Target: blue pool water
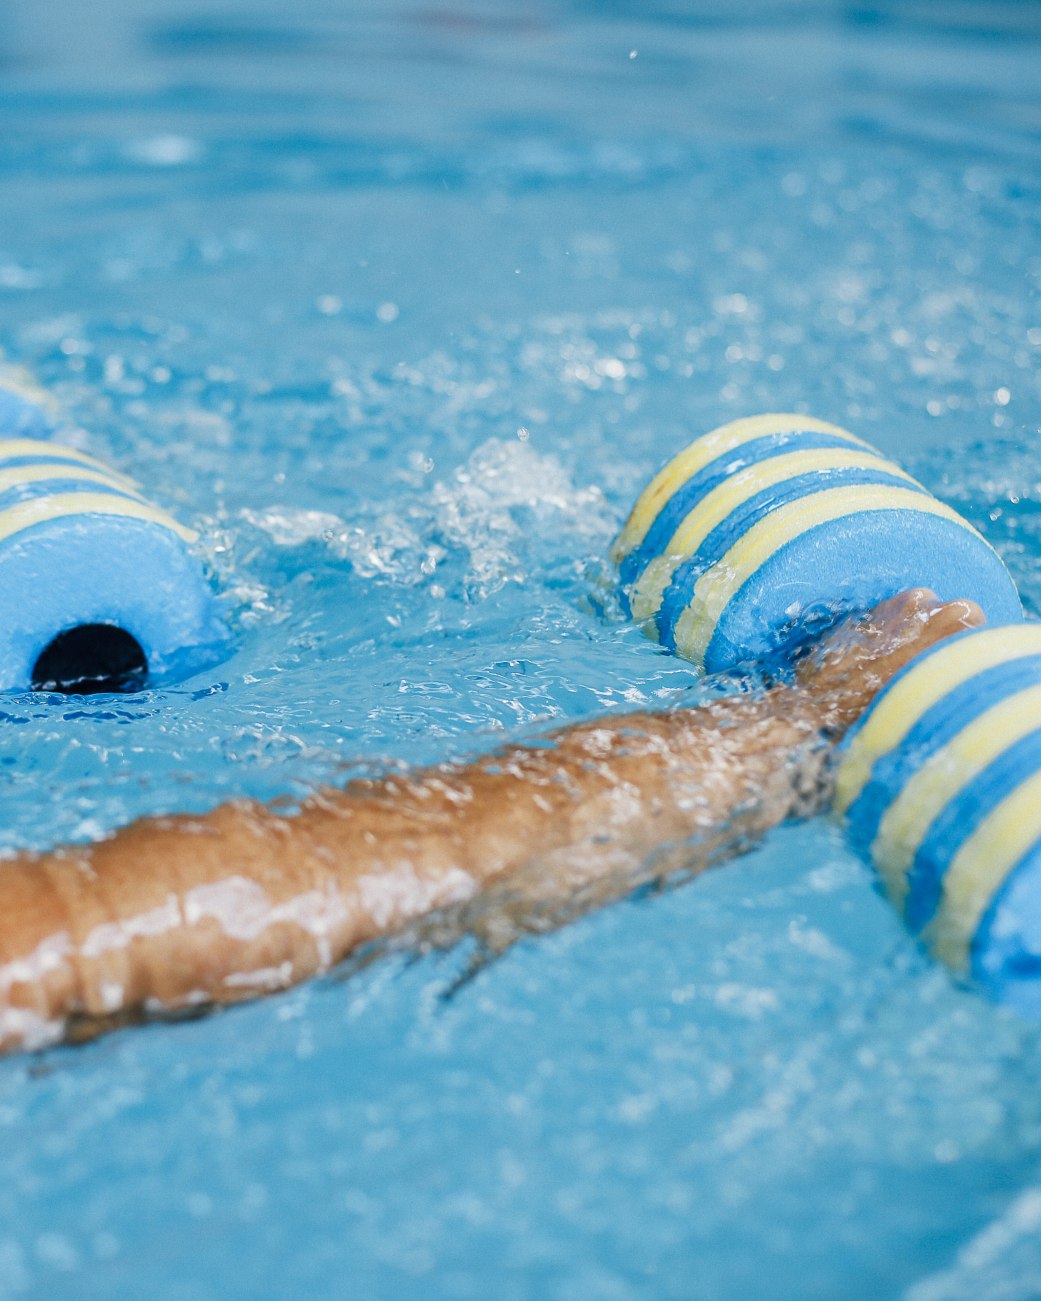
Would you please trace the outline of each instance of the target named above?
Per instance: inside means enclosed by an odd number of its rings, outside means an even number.
[[[188,682],[116,701],[20,695],[0,701],[2,850],[94,837],[145,812],[207,808],[230,794],[291,798],[350,772],[473,754],[564,720],[672,698],[691,674],[614,616],[603,586],[605,547],[647,474],[697,432],[755,410],[806,410],[849,426],[901,460],[988,533],[1041,613],[1041,7],[1032,0],[793,0],[777,5],[669,0],[376,0],[347,4],[262,0],[9,0],[0,13],[0,346],[61,396],[82,446],[120,466],[201,531],[235,641],[227,663]],[[196,1023],[129,1030],[85,1047],[0,1063],[0,1299],[13,1298],[654,1298],[1031,1298],[1041,1294],[1041,1033],[962,990],[919,954],[835,828],[785,827],[744,860],[680,890],[620,904],[516,949],[447,998],[469,954],[383,963]]]

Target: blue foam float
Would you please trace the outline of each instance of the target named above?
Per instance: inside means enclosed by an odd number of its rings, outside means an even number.
[[[841,616],[871,608],[885,598],[912,587],[931,587],[942,599],[971,598],[981,605],[991,626],[1021,622],[1022,608],[1015,585],[997,554],[975,529],[894,463],[849,432],[826,422],[801,415],[769,414],[734,421],[694,441],[663,468],[641,495],[613,548],[630,613],[652,637],[711,673],[749,662],[768,662],[789,652]]]
[[[1035,1018],[1041,1017],[1041,626],[1025,623],[1015,627],[976,630],[953,637],[919,656],[884,689],[846,739],[836,779],[835,807],[856,846],[873,861],[889,896],[915,934],[940,959],[1000,1000]]]
[[[50,428],[51,413],[24,389],[0,378],[0,625],[0,690],[48,687],[69,690],[121,689],[144,680],[184,676],[217,657],[227,636],[208,582],[193,548],[197,535],[143,497],[135,483],[77,450],[23,435],[26,429]],[[36,424],[27,408],[37,405]]]

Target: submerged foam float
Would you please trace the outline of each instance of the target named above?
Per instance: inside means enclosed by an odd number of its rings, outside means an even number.
[[[919,656],[888,685],[848,736],[837,776],[835,804],[855,844],[873,860],[890,897],[911,928],[937,957],[987,989],[992,995],[1036,1017],[1041,1014],[1041,625],[1023,624],[1015,628],[981,629],[956,636]]]
[[[613,549],[631,614],[652,637],[712,673],[751,661],[767,661],[789,650],[843,614],[867,609],[909,587],[931,587],[942,599],[971,598],[981,605],[991,626],[1019,622],[1023,615],[1016,587],[997,554],[975,529],[894,463],[845,429],[808,416],[769,414],[734,421],[694,441],[663,468],[640,496]]]
[[[146,675],[183,674],[213,655],[225,636],[209,584],[191,547],[197,536],[140,494],[137,484],[77,450],[34,438],[2,435],[46,428],[52,414],[41,404],[34,425],[32,392],[0,377],[0,627],[0,691],[32,687],[82,691],[123,688],[140,683]]]

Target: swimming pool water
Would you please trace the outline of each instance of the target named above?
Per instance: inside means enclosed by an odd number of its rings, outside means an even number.
[[[141,813],[206,808],[233,794],[290,799],[350,772],[473,754],[562,721],[671,698],[692,676],[616,616],[605,582],[605,547],[649,472],[699,431],[758,410],[806,410],[848,426],[900,459],[1001,548],[1033,614],[1041,613],[1041,185],[1041,6],[1027,2],[710,4],[628,0],[354,4],[135,0],[11,0],[0,15],[0,345],[62,398],[77,442],[141,479],[148,493],[200,528],[235,640],[226,663],[183,684],[113,701],[18,695],[0,701],[0,845],[5,851],[97,836]],[[0,1063],[0,1298],[458,1298],[1033,1297],[1041,1293],[1041,1037],[961,988],[919,954],[833,827],[785,827],[750,856],[683,889],[623,903],[517,948],[447,997],[469,954],[398,960],[194,1023],[126,1031],[86,1047]]]

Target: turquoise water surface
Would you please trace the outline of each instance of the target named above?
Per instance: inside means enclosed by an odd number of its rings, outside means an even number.
[[[226,663],[184,683],[116,699],[15,694],[1,700],[0,838],[5,851],[92,838],[146,812],[207,809],[227,796],[291,797],[353,772],[474,754],[567,720],[672,699],[692,674],[599,604],[608,543],[647,474],[698,432],[756,410],[803,410],[854,428],[967,514],[1003,553],[1033,614],[1041,613],[1041,7],[1032,0],[733,3],[662,0],[367,0],[193,0],[9,0],[0,13],[0,347],[61,397],[75,442],[137,477],[150,494],[198,528],[235,639]],[[682,889],[625,902],[516,948],[450,995],[469,950],[409,962],[401,957],[194,1023],[128,1030],[83,1048],[0,1062],[0,1298],[561,1298],[1032,1298],[1041,1292],[1041,1033],[962,989],[920,954],[832,825],[785,827],[743,860]]]

